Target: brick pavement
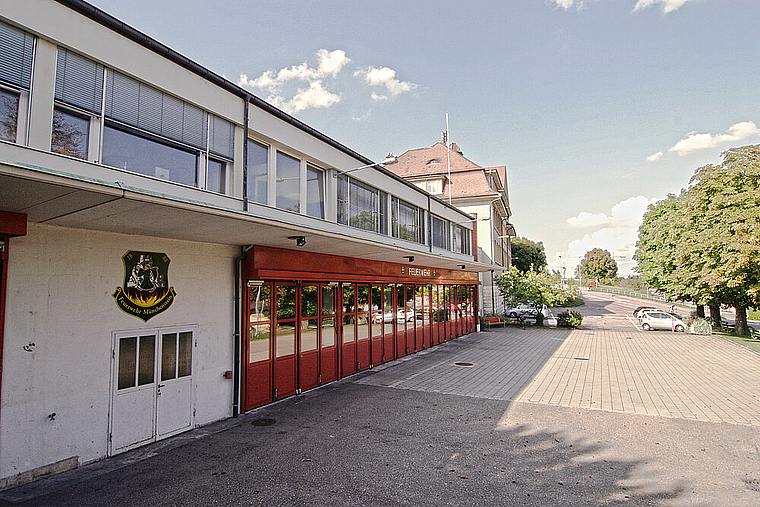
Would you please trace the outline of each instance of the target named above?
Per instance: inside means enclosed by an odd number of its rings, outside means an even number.
[[[760,426],[760,356],[745,348],[717,337],[689,335],[682,333],[640,331],[627,317],[586,318],[583,329],[571,331],[553,328],[525,329],[508,328],[473,334],[439,346],[422,355],[375,370],[355,381],[363,384],[556,406],[593,409],[712,422]],[[456,366],[457,362],[472,363],[472,366]]]

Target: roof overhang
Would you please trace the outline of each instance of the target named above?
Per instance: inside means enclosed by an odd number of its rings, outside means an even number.
[[[318,253],[335,254],[363,259],[408,263],[408,257],[414,257],[414,265],[448,269],[480,272],[493,270],[493,265],[474,262],[472,258],[451,256],[431,252],[428,246],[410,244],[404,241],[378,235],[378,240],[366,239],[373,234],[321,220],[314,220],[315,227],[288,222],[287,217],[274,218],[228,208],[213,207],[200,202],[183,201],[114,183],[83,180],[0,161],[0,200],[2,211],[25,214],[31,223],[200,242],[233,245],[259,245]],[[307,244],[297,248],[293,236],[304,236]]]

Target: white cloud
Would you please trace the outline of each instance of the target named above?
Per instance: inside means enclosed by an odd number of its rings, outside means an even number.
[[[272,94],[267,98],[272,104],[286,112],[292,114],[302,111],[309,108],[326,108],[340,101],[340,96],[330,92],[324,88],[321,81],[314,81],[310,83],[308,88],[299,88],[296,93],[291,99],[286,101],[280,96]]]
[[[557,5],[558,6],[563,8],[567,10],[571,8],[574,5],[575,1],[573,0],[553,0]]]
[[[650,162],[654,162],[658,160],[663,156],[663,152],[661,151],[658,152],[647,157],[646,156],[646,160]]]
[[[713,148],[720,144],[741,141],[749,137],[759,135],[760,130],[754,122],[748,121],[734,124],[730,127],[726,133],[716,134],[689,132],[687,136],[678,142],[668,150],[671,152],[677,152],[681,157],[695,151]]]
[[[654,203],[657,199],[649,199],[643,196],[629,198],[620,202],[611,208],[610,213],[594,213],[582,212],[566,221],[571,227],[582,228],[594,228],[598,230],[584,234],[582,238],[571,241],[564,252],[558,252],[548,266],[553,269],[567,268],[567,276],[572,276],[575,268],[587,252],[594,248],[601,248],[611,252],[618,263],[621,275],[629,275],[635,263],[631,258],[635,252],[635,246],[638,236],[638,230],[644,214],[650,204]]]
[[[664,13],[668,13],[676,10],[690,0],[638,0],[635,6],[634,10],[637,10],[662,4],[662,9]]]
[[[395,96],[405,92],[411,91],[418,86],[414,83],[402,81],[396,78],[396,71],[387,67],[375,67],[371,66],[366,69],[359,70],[354,75],[364,77],[365,82],[372,86],[379,86],[384,87],[391,96]],[[378,100],[382,100],[388,96],[373,94],[373,99]]]

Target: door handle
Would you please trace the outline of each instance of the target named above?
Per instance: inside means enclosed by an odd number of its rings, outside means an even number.
[[[161,388],[166,386],[163,384],[158,384],[157,386],[157,390],[156,392],[157,396],[160,396],[161,394]]]

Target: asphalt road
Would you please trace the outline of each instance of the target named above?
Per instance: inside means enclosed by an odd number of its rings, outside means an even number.
[[[678,333],[639,331],[628,318],[638,302],[592,294],[580,310],[586,317],[581,330],[507,328],[474,334],[229,420],[20,488],[0,493],[0,505],[63,506],[328,505],[332,506],[501,505],[749,505],[760,505],[760,400],[752,393],[760,391],[760,356],[717,337],[691,337]],[[648,403],[663,415],[641,415],[635,406],[615,406],[616,394],[631,390],[626,378],[650,390]],[[719,418],[751,408],[739,424],[692,418],[687,409],[707,411],[706,403]],[[582,396],[552,396],[557,388],[576,390]],[[698,387],[712,399],[698,400],[691,395]],[[651,358],[671,358],[659,367]],[[591,383],[586,395],[582,382]],[[719,383],[720,392],[709,389]]]

